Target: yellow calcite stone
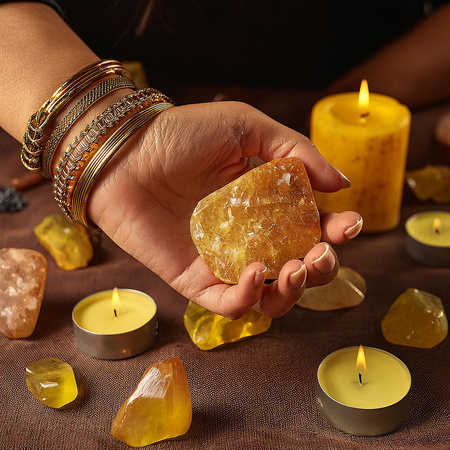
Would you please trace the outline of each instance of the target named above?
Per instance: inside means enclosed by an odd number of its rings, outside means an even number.
[[[82,225],[73,223],[62,214],[53,214],[46,217],[34,230],[36,236],[42,246],[48,250],[55,260],[58,266],[65,270],[73,270],[79,268],[86,267],[93,256],[93,248],[87,231]]]
[[[148,367],[133,393],[125,400],[112,422],[111,433],[115,438],[133,447],[145,446],[155,442],[185,434],[189,429],[192,418],[192,408],[187,377],[185,370],[180,359],[175,357],[165,361],[159,361]]]
[[[198,347],[203,350],[210,350],[223,344],[237,341],[246,337],[263,333],[269,329],[271,325],[272,319],[262,315],[251,309],[244,313],[242,317],[235,320],[229,319],[209,311],[193,302],[189,302],[186,310],[184,314],[184,323],[189,335],[194,343]]]
[[[382,332],[385,339],[389,342],[400,345],[422,348],[430,348],[440,343],[448,335],[448,320],[441,299],[427,292],[410,288],[400,295],[390,308],[388,312],[381,322]]]
[[[191,218],[191,235],[199,253],[206,264],[218,278],[226,283],[236,284],[245,268],[254,261],[263,262],[267,266],[266,279],[277,279],[283,264],[292,259],[303,258],[310,249],[321,240],[320,220],[311,186],[304,166],[300,160],[295,158],[285,158],[272,161],[256,168],[201,200],[196,207]]]
[[[428,165],[420,169],[406,172],[406,179],[407,183],[419,200],[426,201],[430,199],[437,203],[443,203],[450,202],[450,167],[443,165]]]
[[[366,283],[364,279],[359,273],[348,267],[340,267],[338,274],[331,282],[326,285],[308,288],[297,302],[297,305],[307,309],[322,311],[326,311],[352,307],[359,305],[365,299]]]
[[[41,401],[47,405],[54,408],[59,408],[73,401],[78,396],[78,389],[73,370],[70,365],[56,358],[50,357],[35,362],[26,367],[25,377],[28,389]]]

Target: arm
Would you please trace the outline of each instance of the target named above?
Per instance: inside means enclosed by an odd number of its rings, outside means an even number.
[[[412,108],[420,107],[450,99],[450,3],[438,9],[409,32],[393,43],[383,49],[331,85],[326,94],[345,91],[358,91],[360,82],[364,78],[368,79],[370,91],[389,95]]]

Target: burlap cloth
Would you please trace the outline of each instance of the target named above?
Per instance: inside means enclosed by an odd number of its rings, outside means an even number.
[[[96,249],[94,259],[86,269],[68,272],[59,269],[34,236],[33,229],[45,216],[58,210],[47,181],[23,193],[29,207],[21,212],[0,215],[0,246],[5,247],[24,247],[40,251],[48,257],[48,276],[44,299],[36,330],[29,339],[11,340],[0,334],[1,362],[0,449],[124,449],[128,446],[114,439],[110,433],[111,423],[121,404],[134,388],[146,368],[155,361],[177,356],[182,360],[188,376],[193,408],[192,426],[185,436],[155,444],[154,449],[262,449],[385,448],[389,449],[420,448],[441,449],[450,448],[450,338],[430,350],[391,345],[381,335],[380,322],[397,296],[411,286],[440,296],[448,313],[450,309],[450,269],[428,268],[412,261],[405,252],[404,220],[416,211],[437,208],[431,203],[419,204],[406,189],[401,224],[392,232],[376,235],[361,235],[353,243],[337,249],[341,263],[359,271],[368,281],[367,299],[357,308],[328,312],[316,312],[294,307],[288,314],[275,320],[267,333],[207,352],[199,350],[191,341],[183,325],[183,314],[187,301],[103,235]],[[337,349],[360,344],[381,348],[399,357],[408,367],[412,376],[411,409],[406,423],[393,433],[379,437],[355,437],[336,430],[323,419],[316,406],[316,370],[323,358]],[[72,307],[88,294],[115,286],[141,290],[151,295],[158,304],[159,336],[154,347],[144,354],[130,359],[118,361],[96,360],[80,352],[75,344],[71,318]],[[78,399],[57,411],[39,402],[27,389],[24,376],[25,366],[49,355],[59,358],[73,366],[79,388]],[[446,109],[436,108],[414,115],[408,168],[417,168],[428,162],[450,164],[450,151],[438,146],[431,137],[436,118]],[[2,131],[0,135],[1,169],[0,184],[7,184],[14,175],[25,174],[18,161],[20,145]],[[450,210],[448,204],[437,209]]]

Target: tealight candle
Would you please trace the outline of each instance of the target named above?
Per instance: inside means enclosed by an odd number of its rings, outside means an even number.
[[[450,212],[438,211],[428,211],[415,214],[408,219],[405,224],[405,228],[407,233],[407,250],[410,256],[415,260],[425,265],[436,266],[450,267]]]
[[[334,212],[341,212],[345,210],[354,210],[359,212],[364,220],[363,232],[380,232],[395,228],[400,220],[400,216],[411,115],[407,107],[390,97],[378,94],[369,94],[367,85],[362,83],[360,93],[344,93],[325,97],[314,105],[311,116],[311,140],[328,162],[345,174],[351,181],[351,187],[335,193],[316,193],[316,199],[319,207]]]
[[[324,417],[338,429],[351,434],[365,436],[375,436],[389,433],[399,427],[406,419],[409,407],[409,395],[411,384],[410,372],[403,362],[391,354],[379,349],[368,347],[349,347],[337,351],[331,354],[323,360],[318,369],[317,374],[318,381],[317,396],[319,408]]]
[[[156,339],[157,330],[156,313],[157,309],[156,304],[150,296],[139,291],[127,289],[115,289],[96,293],[83,299],[74,307],[72,315],[75,337],[79,349],[90,356],[101,359],[123,359],[142,353],[152,345]]]

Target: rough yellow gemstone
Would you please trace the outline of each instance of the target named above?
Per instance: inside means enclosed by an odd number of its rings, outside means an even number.
[[[50,357],[35,362],[26,367],[25,377],[28,388],[38,399],[47,405],[55,408],[59,408],[73,401],[78,396],[78,389],[73,370],[70,365],[54,357]]]
[[[358,305],[365,299],[366,283],[364,279],[359,273],[348,267],[340,267],[338,274],[331,282],[326,285],[308,288],[297,302],[297,305],[309,309],[320,311],[325,311],[353,307]]]
[[[307,173],[301,161],[295,158],[285,158],[272,161],[256,168],[201,200],[196,207],[191,218],[191,235],[199,253],[206,264],[218,278],[227,283],[236,284],[245,268],[254,261],[263,262],[267,266],[266,279],[277,279],[283,264],[292,259],[303,258],[310,249],[321,240],[321,232],[319,215]]]
[[[82,225],[73,223],[63,215],[59,214],[53,214],[46,217],[34,230],[36,236],[42,246],[48,250],[53,257],[60,268],[67,270],[73,270],[79,268],[86,267],[93,256],[93,248],[89,238],[89,234]]]
[[[428,165],[420,169],[406,172],[406,181],[418,199],[422,201],[426,201],[430,199],[437,203],[443,203],[450,202],[450,167],[443,165]]]
[[[111,433],[115,438],[133,447],[145,446],[162,440],[182,435],[188,431],[192,418],[192,408],[187,377],[185,370],[180,359],[175,357],[165,361],[159,361],[148,367],[133,393],[125,400],[115,417],[112,424]]]
[[[0,332],[10,338],[27,338],[33,333],[38,319],[46,285],[47,259],[40,253],[31,249],[3,248],[0,252]]]
[[[416,289],[410,288],[400,295],[390,308],[388,312],[381,322],[382,332],[385,339],[389,342],[400,345],[422,348],[430,348],[440,343],[448,335],[448,320],[441,299],[427,292]]]
[[[226,343],[234,342],[246,337],[263,333],[269,329],[271,325],[272,319],[262,315],[251,309],[244,313],[242,317],[235,320],[229,319],[209,311],[193,302],[190,301],[184,314],[184,322],[186,329],[194,344],[203,350],[209,350]]]

